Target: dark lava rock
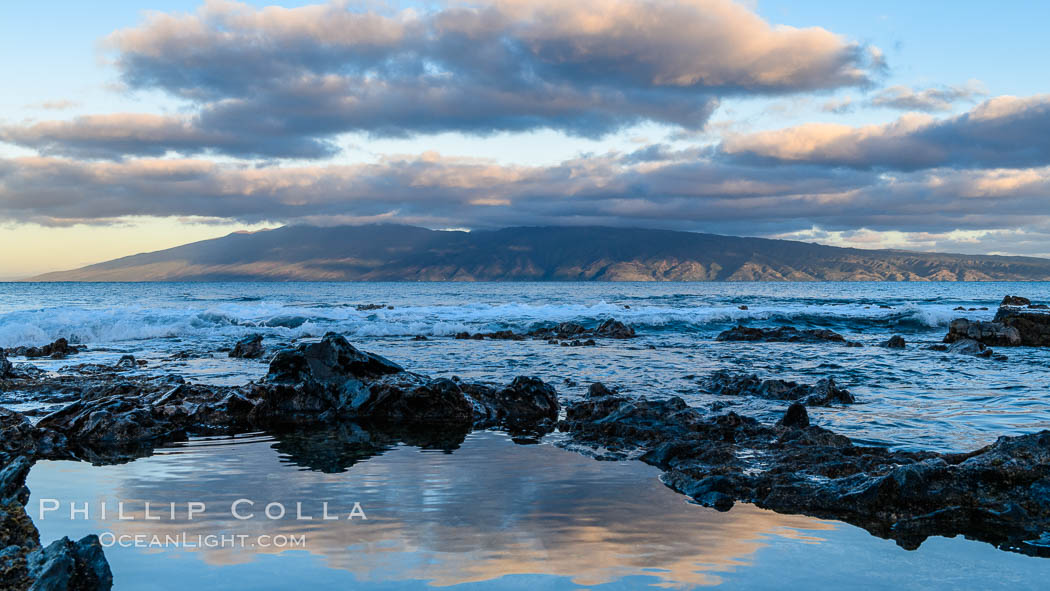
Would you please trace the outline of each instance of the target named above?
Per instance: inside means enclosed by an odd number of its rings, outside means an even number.
[[[560,346],[570,347],[593,346],[597,346],[596,340],[592,339],[583,340],[575,339],[571,341],[566,340],[560,342]]]
[[[29,498],[29,492],[24,483],[33,461],[25,456],[10,457],[0,454],[0,589],[7,591],[49,590],[62,591],[108,591],[112,586],[112,575],[98,539],[95,535],[88,536],[75,543],[65,537],[44,548],[40,546],[39,533],[23,507]]]
[[[569,406],[559,428],[570,436],[559,445],[602,453],[602,457],[637,457],[664,470],[662,482],[702,503],[727,505],[727,498],[778,511],[842,520],[862,527],[877,536],[893,539],[906,548],[917,548],[928,536],[965,536],[991,543],[1001,548],[1033,554],[1049,554],[1039,544],[1025,544],[1050,530],[1050,430],[1018,437],[1001,437],[995,444],[968,453],[954,454],[899,451],[854,445],[849,439],[814,425],[802,426],[801,410],[792,410],[794,426],[768,425],[731,413],[713,416],[700,409],[689,407],[681,398],[653,400],[609,396],[585,399]]]
[[[805,428],[811,425],[806,407],[802,404],[796,402],[791,404],[778,424],[787,427]]]
[[[526,339],[525,335],[519,334],[509,330],[502,330],[488,333],[477,333],[473,334],[468,332],[461,332],[456,334],[454,338],[461,340],[481,340],[485,339],[496,340],[504,340],[521,341]]]
[[[357,409],[359,416],[388,423],[470,425],[474,418],[473,407],[465,395],[459,383],[448,379],[438,379],[419,384],[407,383],[382,383],[371,387],[368,400]]]
[[[881,344],[880,346],[888,348],[897,349],[906,349],[906,341],[902,336],[898,335],[894,335],[889,339]]]
[[[1006,330],[1016,331],[1021,345],[1028,346],[1050,346],[1050,312],[1030,306],[1026,309],[1007,307],[1003,307],[999,309],[993,321],[1004,326]]]
[[[590,397],[598,397],[615,395],[616,391],[610,389],[600,382],[595,382],[589,386],[587,394]]]
[[[580,324],[573,322],[564,322],[550,328],[542,328],[531,331],[527,334],[534,338],[549,340],[553,339],[564,340],[569,340],[593,338],[601,338],[624,339],[634,338],[636,334],[633,328],[617,320],[609,318],[593,329],[589,329]]]
[[[762,328],[739,325],[731,329],[724,331],[717,336],[718,341],[783,342],[834,342],[847,343],[846,339],[842,335],[826,329],[809,329],[799,330],[791,326],[782,326],[774,328]]]
[[[66,338],[60,338],[52,343],[39,347],[28,347],[22,346],[11,349],[7,349],[6,354],[14,356],[23,356],[29,358],[33,358],[48,357],[56,359],[60,359],[72,354],[78,353],[83,348],[70,345]]]
[[[40,454],[49,457],[94,458],[103,463],[125,457],[132,458],[149,453],[153,446],[184,439],[189,435],[228,434],[248,430],[248,416],[255,404],[241,388],[182,384],[168,391],[143,394],[132,389],[129,393],[112,394],[93,399],[86,397],[46,416],[38,422],[37,429],[44,433],[59,433],[68,444]]]
[[[4,351],[0,349],[0,379],[12,376],[13,374],[13,367],[12,363],[8,360]]]
[[[301,344],[297,348],[279,351],[271,361],[268,374],[255,390],[261,401],[252,412],[252,422],[264,424],[297,424],[330,420],[359,414],[359,409],[374,397],[370,385],[380,377],[404,373],[402,367],[380,356],[358,350],[339,334],[327,333],[320,342]],[[409,391],[421,385],[424,380],[413,377],[413,383],[408,386]],[[398,390],[404,393],[404,384]]]
[[[113,580],[109,565],[105,557],[98,536],[90,535],[74,543],[67,537],[55,541],[47,547],[32,553],[27,557],[27,565],[30,579],[34,580],[31,590],[95,591],[111,589]]]
[[[564,346],[590,346],[595,345],[594,338],[628,339],[636,336],[633,328],[615,319],[608,319],[595,328],[590,329],[576,322],[564,322],[553,327],[536,329],[524,334],[516,333],[510,330],[504,330],[486,333],[458,332],[453,337],[459,340],[503,340],[520,341],[529,338],[544,340],[551,344],[560,344]]]
[[[118,361],[115,366],[116,368],[123,369],[134,369],[138,367],[139,363],[133,355],[123,355]]]
[[[150,453],[156,445],[182,440],[192,435],[233,434],[258,429],[278,429],[352,421],[449,428],[458,432],[468,430],[475,422],[533,432],[550,430],[557,418],[558,406],[556,391],[535,378],[519,378],[503,389],[444,379],[435,380],[410,372],[379,356],[356,349],[340,335],[328,334],[320,341],[277,353],[271,363],[269,372],[263,380],[240,387],[187,384],[180,377],[128,376],[94,374],[82,377],[59,376],[42,378],[31,383],[53,398],[57,384],[69,388],[73,403],[43,417],[34,428],[24,416],[8,411],[0,412],[1,444],[13,450],[53,459],[74,458],[104,463],[121,461]]]
[[[360,304],[355,306],[356,311],[371,311],[378,310],[386,308],[386,305],[382,304]]]
[[[1006,295],[992,322],[974,321],[963,318],[953,320],[949,327],[949,332],[944,339],[944,343],[952,343],[959,340],[971,339],[990,346],[1050,346],[1050,310],[1040,305],[1031,305],[1029,299]]]
[[[465,386],[464,390],[475,406],[475,422],[478,427],[503,426],[513,431],[546,432],[552,430],[558,417],[559,405],[556,389],[550,385],[535,377],[518,376],[507,386],[497,389],[476,385]]]
[[[1017,346],[1022,344],[1021,334],[1017,329],[999,322],[973,321],[963,318],[952,320],[949,326],[949,332],[944,338],[944,342],[949,344],[964,340],[973,340],[985,345],[996,346]]]
[[[238,358],[253,359],[262,357],[264,355],[263,338],[262,334],[252,334],[238,341],[228,355],[231,358]]]
[[[614,319],[608,319],[601,324],[594,331],[594,336],[617,339],[625,339],[634,338],[636,334],[633,328],[621,322]]]
[[[429,339],[424,335],[415,335],[412,340],[415,341],[428,341]]]
[[[310,381],[325,383],[341,382],[348,378],[374,378],[385,375],[403,372],[404,368],[378,355],[361,351],[352,345],[342,336],[335,333],[327,333],[319,342],[302,344],[293,350],[287,349],[278,352],[271,362],[266,381],[272,383],[295,384]]]
[[[969,355],[988,358],[993,358],[995,355],[994,350],[977,341],[970,339],[962,339],[955,342],[948,346],[947,352],[952,354]]]
[[[853,395],[847,390],[837,387],[832,378],[823,378],[814,385],[800,384],[795,382],[776,379],[760,380],[755,374],[732,374],[724,370],[715,372],[705,380],[704,385],[709,392],[720,395],[737,396],[751,396],[772,400],[797,401],[810,406],[825,406],[835,403],[851,404],[855,402]]]
[[[1031,301],[1026,298],[1018,296],[1006,295],[1000,303],[1000,307],[1009,306],[1027,306],[1031,305]]]
[[[741,305],[737,307],[740,310],[749,310],[749,307],[746,305]]]

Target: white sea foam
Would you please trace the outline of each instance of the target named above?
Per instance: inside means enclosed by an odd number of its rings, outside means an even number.
[[[603,302],[588,304],[483,303],[459,305],[407,306],[361,312],[350,306],[306,307],[262,301],[246,302],[241,301],[197,306],[124,306],[101,309],[66,307],[0,313],[0,347],[44,343],[62,337],[84,343],[109,343],[150,339],[234,336],[256,331],[291,338],[334,330],[353,335],[377,337],[421,334],[439,336],[465,331],[509,329],[523,331],[558,322],[573,321],[588,325],[614,317],[642,331],[700,331],[720,329],[729,324],[747,321],[780,322],[838,326],[871,326],[929,328],[945,326],[959,314],[946,305],[910,305],[889,309],[858,305],[802,305],[769,307],[755,306],[747,311],[728,306],[669,307],[640,305],[631,307]]]

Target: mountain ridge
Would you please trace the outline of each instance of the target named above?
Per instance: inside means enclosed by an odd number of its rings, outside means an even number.
[[[651,229],[590,226],[531,226],[469,232],[387,224],[359,226],[290,226],[249,233],[240,232],[159,251],[137,254],[66,271],[51,272],[29,279],[33,281],[853,281],[1050,281],[1050,259],[1015,256],[958,254],[846,248],[794,241]]]

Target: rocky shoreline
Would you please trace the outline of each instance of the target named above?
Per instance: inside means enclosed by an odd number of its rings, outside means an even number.
[[[806,407],[853,404],[856,397],[827,378],[812,385],[719,371],[702,382],[709,392],[728,397],[752,396],[786,403],[783,419],[770,425],[719,408],[699,409],[676,397],[659,400],[623,395],[601,384],[592,385],[586,397],[563,406],[554,387],[536,378],[522,375],[501,386],[419,375],[386,358],[357,349],[341,335],[328,333],[320,340],[276,351],[263,378],[237,387],[194,384],[175,374],[143,376],[133,370],[141,364],[128,355],[113,366],[83,364],[54,374],[11,363],[7,356],[52,357],[75,354],[80,349],[65,342],[0,351],[0,387],[66,405],[34,422],[24,414],[0,408],[0,587],[7,589],[109,589],[113,579],[97,538],[63,539],[43,549],[26,510],[25,476],[37,459],[67,459],[102,464],[121,463],[151,454],[157,447],[192,437],[266,431],[277,437],[276,446],[302,465],[325,471],[340,471],[399,442],[430,448],[455,449],[473,429],[503,429],[520,441],[533,441],[557,429],[565,435],[558,444],[599,458],[638,459],[663,469],[665,485],[721,511],[741,501],[777,511],[840,519],[912,549],[932,535],[963,535],[1028,555],[1050,555],[1050,431],[1000,439],[992,445],[963,453],[906,452],[854,445],[848,438],[812,424]],[[1049,344],[1050,313],[1008,296],[993,322],[953,321],[945,341],[952,346]],[[571,323],[523,333],[484,333],[479,339],[539,339],[562,344],[596,338],[634,338],[634,329],[610,319],[593,330]],[[852,344],[845,337],[828,330],[738,327],[718,335],[720,341]],[[229,356],[256,360],[266,354],[255,335],[236,343]],[[901,350],[908,345],[900,338],[883,346]]]

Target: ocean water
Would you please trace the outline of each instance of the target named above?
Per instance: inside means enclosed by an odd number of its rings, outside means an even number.
[[[267,347],[277,347],[336,331],[344,334],[357,346],[393,359],[412,371],[506,384],[517,375],[534,375],[554,384],[565,399],[581,395],[593,380],[642,396],[680,396],[697,406],[720,399],[704,393],[699,381],[715,370],[724,369],[811,383],[828,375],[855,394],[858,405],[813,410],[813,420],[862,442],[909,449],[968,450],[993,442],[997,436],[1050,428],[1050,349],[1005,348],[1006,362],[950,355],[924,349],[942,339],[952,318],[991,319],[1004,294],[1024,295],[1035,301],[1050,302],[1050,283],[255,283],[54,284],[0,283],[0,347],[45,344],[61,336],[89,346],[89,352],[72,360],[36,362],[50,369],[89,361],[111,362],[128,353],[148,362],[143,372],[174,372],[204,383],[238,384],[265,374],[266,361],[229,359],[221,350],[247,334],[262,333]],[[568,320],[593,325],[609,317],[630,323],[640,335],[634,340],[600,342],[598,347],[557,347],[541,341],[454,340],[457,331],[527,330]],[[801,328],[829,328],[865,345],[861,349],[832,344],[750,343],[716,342],[716,334],[740,322],[761,327],[788,324]],[[783,411],[783,403],[732,399],[736,412],[770,419]],[[896,333],[909,342],[904,352],[875,346]],[[16,396],[0,394],[0,404],[22,409]],[[389,305],[379,310],[359,311],[357,305]],[[954,308],[988,308],[957,313]]]
[[[277,440],[266,434],[192,440],[127,464],[101,467],[69,462],[39,462],[30,474],[31,510],[45,542],[68,534],[217,534],[306,536],[306,547],[166,548],[109,547],[117,589],[417,589],[565,589],[854,587],[886,589],[970,588],[1044,589],[1050,560],[1017,555],[962,538],[932,538],[912,552],[843,523],[779,514],[740,504],[726,514],[692,504],[660,483],[657,470],[636,462],[602,462],[556,447],[557,433],[534,445],[518,445],[500,433],[478,431],[459,444],[430,450],[406,445],[363,453],[339,448],[324,432]],[[126,353],[147,361],[142,373],[177,373],[197,382],[238,384],[265,374],[266,361],[231,359],[222,350],[249,333],[262,333],[272,349],[337,330],[360,348],[383,355],[416,372],[498,383],[531,374],[554,385],[565,402],[581,396],[594,380],[638,396],[680,396],[697,407],[725,400],[739,413],[773,421],[783,412],[785,403],[721,398],[703,392],[701,378],[723,368],[810,383],[829,375],[856,395],[857,405],[811,410],[811,420],[862,442],[905,449],[971,450],[999,437],[1050,428],[1050,349],[1004,348],[1006,362],[950,355],[925,349],[942,339],[952,318],[990,319],[1006,293],[1050,303],[1050,283],[599,284],[453,283],[330,284],[294,283],[38,284],[0,284],[0,346],[39,345],[63,336],[90,349],[70,360],[32,360],[50,371],[72,363],[113,362]],[[528,330],[569,320],[591,325],[614,317],[636,328],[636,340],[600,340],[598,347],[559,347],[540,341],[455,340],[457,331]],[[863,345],[716,342],[716,334],[736,324],[832,329]],[[314,519],[233,519],[228,506],[239,498],[253,498],[256,514],[270,501],[292,509],[298,501]],[[359,501],[368,520],[319,520],[322,501],[341,511]],[[3,391],[0,405],[24,410],[49,404]],[[145,520],[144,502],[164,508],[176,503],[176,519]],[[59,499],[62,508],[41,520],[36,515],[40,499]],[[897,333],[909,342],[903,352],[876,346]],[[68,504],[90,504],[91,516],[71,520]],[[188,501],[206,503],[209,512],[187,520]],[[111,508],[119,500],[127,501],[130,520],[115,519]],[[99,502],[110,502],[110,515],[100,515]],[[365,304],[383,304],[379,310],[357,310]]]

